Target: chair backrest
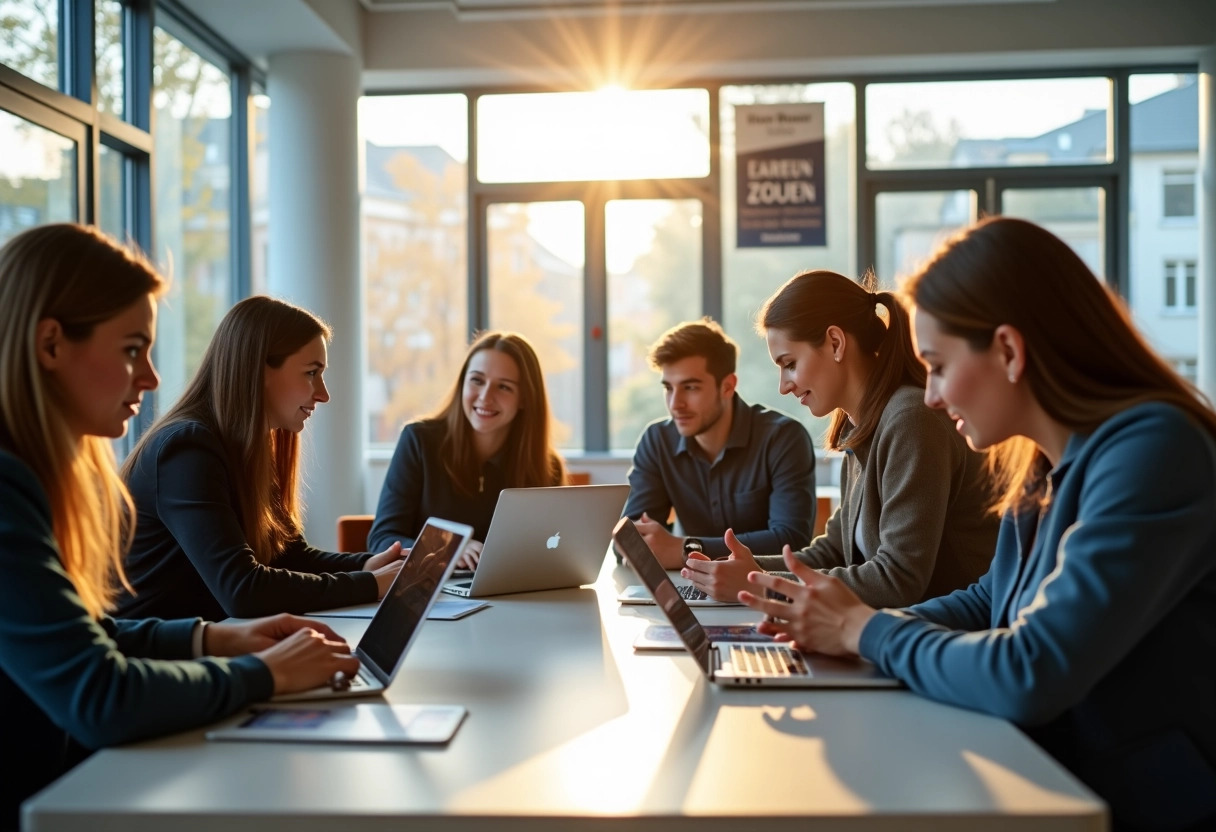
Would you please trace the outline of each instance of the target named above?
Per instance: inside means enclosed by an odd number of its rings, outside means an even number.
[[[345,552],[360,552],[367,551],[367,540],[375,515],[343,515],[338,517],[337,524],[337,539],[338,551]]]
[[[814,526],[813,536],[818,536],[824,533],[832,511],[832,501],[829,497],[823,496],[817,496],[817,503],[816,518]]]
[[[591,484],[591,473],[588,471],[571,470],[567,472],[568,476],[568,483],[571,485],[587,485]]]

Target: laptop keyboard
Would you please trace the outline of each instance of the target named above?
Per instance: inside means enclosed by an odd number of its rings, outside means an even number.
[[[810,674],[800,653],[784,645],[762,644],[740,644],[729,646],[732,667],[737,674],[772,676],[805,676]]]
[[[711,596],[694,586],[690,585],[678,585],[676,588],[679,595],[686,601],[695,601],[708,600]]]

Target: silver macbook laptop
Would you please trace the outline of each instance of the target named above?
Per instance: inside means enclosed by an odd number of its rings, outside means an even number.
[[[629,518],[622,518],[613,531],[614,545],[652,594],[680,637],[684,646],[710,681],[718,684],[738,686],[828,687],[901,687],[900,681],[882,675],[874,665],[859,659],[849,660],[817,655],[806,655],[788,645],[770,641],[766,643],[711,642],[704,627],[678,592],[665,571]]]
[[[619,518],[629,491],[628,484],[503,489],[500,494],[473,577],[467,580],[448,581],[443,590],[465,598],[581,586],[596,580],[609,547],[613,524]]]
[[[357,676],[342,685],[331,685],[274,697],[275,702],[325,699],[371,695],[384,691],[401,668],[405,656],[443,585],[474,531],[470,526],[429,517],[425,523],[398,574],[376,610],[354,651],[361,664]]]

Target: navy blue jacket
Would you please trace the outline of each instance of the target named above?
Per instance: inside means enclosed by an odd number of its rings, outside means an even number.
[[[411,547],[427,518],[432,516],[473,526],[473,539],[484,541],[501,491],[507,485],[501,452],[483,463],[478,491],[470,495],[458,490],[440,460],[439,447],[446,432],[446,425],[437,419],[409,423],[403,428],[384,480],[373,524],[368,536],[368,547],[375,551],[382,551],[398,540],[407,548]]]
[[[137,508],[136,534],[125,569],[136,595],[123,594],[117,605],[122,616],[175,618],[194,615],[213,621],[228,617],[253,618],[285,612],[297,614],[376,601],[379,594],[374,574],[361,570],[370,553],[332,553],[310,548],[301,537],[291,542],[268,566],[257,561],[242,528],[234,487],[241,472],[233,471],[217,436],[200,422],[182,422],[158,431],[143,451],[126,481]]]
[[[1016,723],[1111,805],[1116,828],[1162,830],[1216,822],[1216,441],[1176,408],[1153,402],[1134,407],[1106,421],[1089,436],[1074,435],[1049,478],[1052,498],[1040,521],[1034,512],[1003,518],[991,571],[970,588],[902,610],[877,613],[863,630],[859,652],[917,692],[940,701],[998,715]]]
[[[47,496],[31,470],[15,456],[0,450],[0,711],[3,715],[0,742],[10,762],[0,780],[0,828],[16,828],[18,804],[68,770],[96,748],[184,730],[217,720],[273,693],[273,680],[267,666],[254,656],[189,660],[194,620],[179,621],[91,619],[61,565]]]

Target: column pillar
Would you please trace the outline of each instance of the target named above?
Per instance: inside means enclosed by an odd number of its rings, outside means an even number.
[[[1198,375],[1200,389],[1212,400],[1216,402],[1216,43],[1204,51],[1200,59],[1198,85],[1199,130],[1198,165],[1196,180],[1197,189],[1199,242],[1198,273],[1198,328],[1199,332]]]
[[[325,549],[336,548],[336,516],[365,510],[362,491],[361,344],[362,297],[360,276],[357,105],[361,90],[360,65],[353,56],[325,52],[288,52],[270,56],[268,77],[269,111],[269,227],[268,286],[271,294],[304,307],[326,320],[334,330],[325,376],[332,400],[318,408],[303,432],[300,491],[307,508],[305,531],[310,544]]]

